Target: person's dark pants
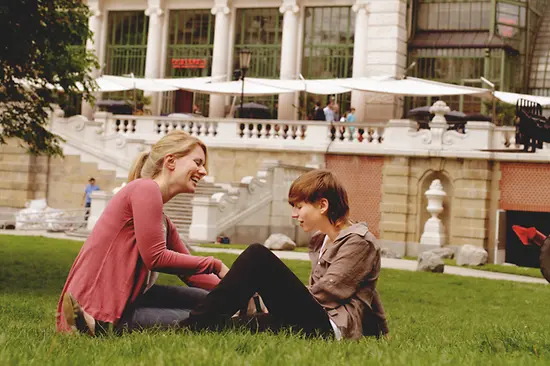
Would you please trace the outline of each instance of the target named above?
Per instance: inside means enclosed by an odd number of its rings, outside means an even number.
[[[116,330],[121,331],[125,330],[130,331],[151,328],[167,329],[173,327],[178,327],[180,322],[188,318],[191,310],[206,299],[208,291],[198,288],[179,286],[175,286],[153,285],[146,293],[139,296],[134,303],[128,306],[116,326]]]
[[[87,202],[89,203],[85,203],[85,221],[87,221],[89,217],[90,213],[91,202]]]
[[[182,323],[195,330],[209,329],[214,330],[223,328],[224,323],[238,310],[245,307],[251,297],[256,293],[261,296],[269,312],[269,317],[271,325],[267,327],[275,331],[289,328],[295,331],[302,332],[306,335],[332,336],[333,332],[328,315],[324,309],[315,299],[294,273],[278,258],[271,251],[260,244],[252,244],[236,260],[231,269],[218,285],[206,297],[205,301],[194,310],[188,320]]]

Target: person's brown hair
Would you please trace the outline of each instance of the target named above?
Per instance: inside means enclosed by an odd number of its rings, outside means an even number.
[[[200,146],[204,152],[205,156],[205,160],[207,159],[207,149],[204,143],[197,138],[191,136],[183,131],[176,130],[169,133],[156,142],[151,148],[150,152],[142,152],[136,159],[128,176],[128,182],[141,178],[155,178],[162,170],[164,158],[167,154],[171,154],[178,158],[185,156],[196,146]]]
[[[331,224],[336,225],[344,224],[348,220],[349,214],[349,209],[348,196],[344,187],[331,171],[325,170],[313,170],[302,175],[293,182],[290,188],[288,198],[288,203],[292,206],[300,202],[305,202],[311,204],[316,204],[323,198],[327,199],[329,206],[326,214]]]

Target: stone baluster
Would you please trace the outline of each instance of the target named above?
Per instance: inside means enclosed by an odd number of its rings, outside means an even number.
[[[378,132],[378,128],[376,126],[374,129],[373,127],[372,142],[374,144],[378,144],[380,143],[379,139],[380,137]]]
[[[352,137],[352,135],[350,133],[349,127],[345,125],[343,125],[344,131],[344,141],[348,142],[349,140],[350,142],[350,137]]]
[[[193,123],[193,126],[191,130],[191,135],[196,137],[199,136],[200,130],[199,122],[198,124],[195,120]]]
[[[269,137],[267,129],[267,124],[262,124],[262,127],[260,131],[260,139],[264,140],[268,138]]]
[[[450,109],[443,100],[438,100],[430,107],[429,112],[435,115],[430,123],[431,143],[429,148],[438,150],[442,149],[443,141],[443,136],[447,130],[447,122],[445,118],[445,114],[449,113]]]

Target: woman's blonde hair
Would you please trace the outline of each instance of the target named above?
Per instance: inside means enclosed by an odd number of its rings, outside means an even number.
[[[201,147],[205,155],[205,160],[204,164],[206,165],[207,149],[204,143],[200,140],[182,131],[173,131],[163,137],[152,146],[150,152],[142,152],[136,159],[128,176],[128,182],[141,178],[155,178],[162,170],[164,158],[167,154],[171,154],[178,158],[182,157],[190,153],[191,150],[197,146]]]

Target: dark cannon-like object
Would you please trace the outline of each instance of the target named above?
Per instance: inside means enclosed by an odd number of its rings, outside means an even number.
[[[535,245],[540,247],[540,257],[539,255],[540,269],[542,274],[547,281],[550,282],[550,237],[538,231],[535,227],[531,227],[527,228],[517,225],[513,225],[512,228],[524,246],[525,245]]]
[[[537,148],[541,149],[543,146],[543,142],[550,142],[550,121],[542,115],[542,106],[538,103],[523,99],[519,99],[516,104],[516,144],[523,144],[525,152],[535,152]]]

